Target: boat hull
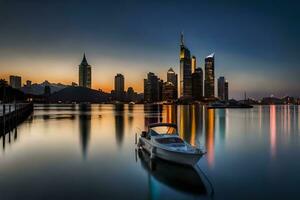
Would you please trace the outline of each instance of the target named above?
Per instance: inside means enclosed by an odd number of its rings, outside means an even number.
[[[194,166],[199,160],[203,155],[202,153],[191,153],[179,152],[173,151],[158,147],[152,145],[151,142],[144,138],[140,138],[139,142],[139,146],[145,150],[153,157],[157,157],[161,159],[179,164],[186,165]]]

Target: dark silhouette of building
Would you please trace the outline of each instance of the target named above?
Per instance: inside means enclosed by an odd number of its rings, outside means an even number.
[[[228,101],[229,99],[229,85],[227,79],[225,82],[225,100]]]
[[[22,84],[21,77],[19,76],[15,76],[11,75],[9,78],[10,82],[9,82],[11,87],[17,89],[21,89]]]
[[[163,84],[162,99],[163,101],[167,101],[176,100],[177,98],[177,90],[175,85],[171,82],[164,82]]]
[[[132,87],[128,87],[126,94],[126,100],[129,102],[134,101],[132,102],[137,101],[138,101],[138,96],[137,91],[136,93]]]
[[[169,82],[173,84],[175,88],[174,99],[177,99],[178,97],[178,76],[174,71],[172,68],[170,68],[167,73],[167,82]]]
[[[218,97],[220,100],[224,100],[225,98],[225,77],[222,76],[218,78]]]
[[[32,81],[28,80],[27,79],[25,87],[26,86],[27,87],[31,87],[32,83]]]
[[[213,99],[215,96],[215,88],[214,90],[215,84],[214,65],[214,54],[211,54],[205,58],[205,83],[204,81],[205,87],[205,97],[209,99]]]
[[[51,90],[50,86],[45,86],[44,89],[44,94],[47,98],[48,97],[51,95]]]
[[[79,86],[84,87],[91,88],[91,80],[92,82],[91,75],[91,67],[88,63],[85,55],[84,53],[83,59],[80,65],[79,66]]]
[[[144,101],[147,102],[152,102],[161,101],[162,99],[162,93],[163,81],[158,78],[154,73],[150,72],[149,72],[147,76],[147,79],[144,79]]]
[[[220,100],[224,100],[227,101],[228,99],[228,83],[225,78],[225,77],[222,76],[218,78],[218,97]]]
[[[124,89],[124,76],[121,74],[117,74],[115,77],[114,84],[115,91],[114,89],[115,97],[115,99],[119,101],[123,101],[124,99],[124,92],[125,94]]]
[[[201,68],[195,68],[195,72],[192,75],[192,95],[193,99],[197,100],[201,100],[203,97],[203,72]]]
[[[181,34],[180,54],[180,97],[185,98],[191,98],[192,94],[192,90],[191,71],[191,58],[189,49],[184,45],[184,41],[183,34]]]
[[[21,101],[25,100],[25,96],[23,92],[8,85],[7,81],[3,79],[0,79],[0,103],[4,103],[14,101]]]

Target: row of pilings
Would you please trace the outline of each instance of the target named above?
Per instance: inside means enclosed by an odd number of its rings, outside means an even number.
[[[33,104],[31,103],[19,103],[17,104],[0,104],[1,107],[2,105],[2,113],[0,113],[0,136],[4,135],[5,134],[13,129],[18,125],[28,118],[28,116],[32,114],[33,110]]]

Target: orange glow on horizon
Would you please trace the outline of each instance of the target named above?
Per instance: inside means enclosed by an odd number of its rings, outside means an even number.
[[[49,76],[49,74],[44,75],[46,76],[39,75],[38,77],[34,76],[23,76],[18,73],[1,73],[0,75],[0,79],[5,79],[9,84],[9,76],[12,75],[17,75],[22,77],[22,85],[26,84],[27,79],[28,80],[32,80],[32,84],[37,83],[39,84],[47,80],[51,83],[60,83],[66,85],[71,85],[73,81],[74,82],[78,84],[78,80],[77,79],[65,78],[61,79],[53,76]],[[112,77],[111,81],[105,81],[105,83],[101,82],[97,82],[93,77],[92,80],[92,89],[97,90],[101,89],[103,91],[109,93],[114,89],[113,80],[114,82],[114,77]],[[126,92],[128,87],[133,87],[134,91],[135,91],[139,93],[143,92],[143,83],[135,82],[131,82],[129,83],[125,82],[125,90]]]

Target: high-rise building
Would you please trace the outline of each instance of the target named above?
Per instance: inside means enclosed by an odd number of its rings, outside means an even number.
[[[225,98],[225,77],[222,76],[218,78],[218,97],[220,100],[224,100]]]
[[[162,100],[165,101],[169,101],[176,100],[177,98],[177,93],[176,95],[177,89],[173,83],[171,82],[164,82],[163,85],[162,96]]]
[[[21,78],[22,77],[18,76],[11,75],[9,78],[10,82],[9,82],[11,87],[16,89],[20,89],[22,84]]]
[[[154,73],[150,72],[147,75],[147,79],[144,79],[144,101],[147,102],[152,102],[161,101],[162,99],[162,87],[163,81],[158,78]]]
[[[26,82],[26,87],[31,87],[32,83],[32,81],[28,80]]]
[[[229,87],[227,79],[225,82],[225,100],[228,101],[229,99]]]
[[[180,96],[183,98],[191,98],[192,94],[192,90],[191,71],[191,58],[189,49],[184,45],[184,41],[183,34],[181,34],[180,54]]]
[[[215,96],[215,84],[214,65],[214,54],[211,54],[205,58],[205,82],[204,80],[205,88],[205,97],[209,99],[214,98]]]
[[[137,101],[138,99],[138,98],[137,95],[138,97],[137,91],[136,93],[132,87],[128,87],[126,94],[126,100],[129,102],[133,101]]]
[[[196,57],[194,56],[192,56],[191,67],[192,65],[191,73],[193,74],[194,73],[196,68],[197,68]]]
[[[222,76],[218,78],[218,97],[220,100],[224,100],[227,101],[228,99],[228,83],[225,78],[225,77]]]
[[[201,100],[203,97],[203,72],[201,68],[195,68],[195,72],[192,75],[192,95],[193,99],[197,100]]]
[[[116,96],[116,100],[120,101],[124,100],[124,76],[121,74],[117,74],[115,77],[114,84],[115,91],[114,89],[114,91]]]
[[[91,73],[91,67],[88,63],[85,55],[84,53],[83,59],[80,65],[79,66],[79,86],[84,87],[91,88],[91,80],[92,82]]]
[[[172,68],[170,68],[167,73],[167,82],[168,82],[172,83],[175,89],[174,94],[174,98],[177,99],[178,97],[178,76],[174,71]]]

